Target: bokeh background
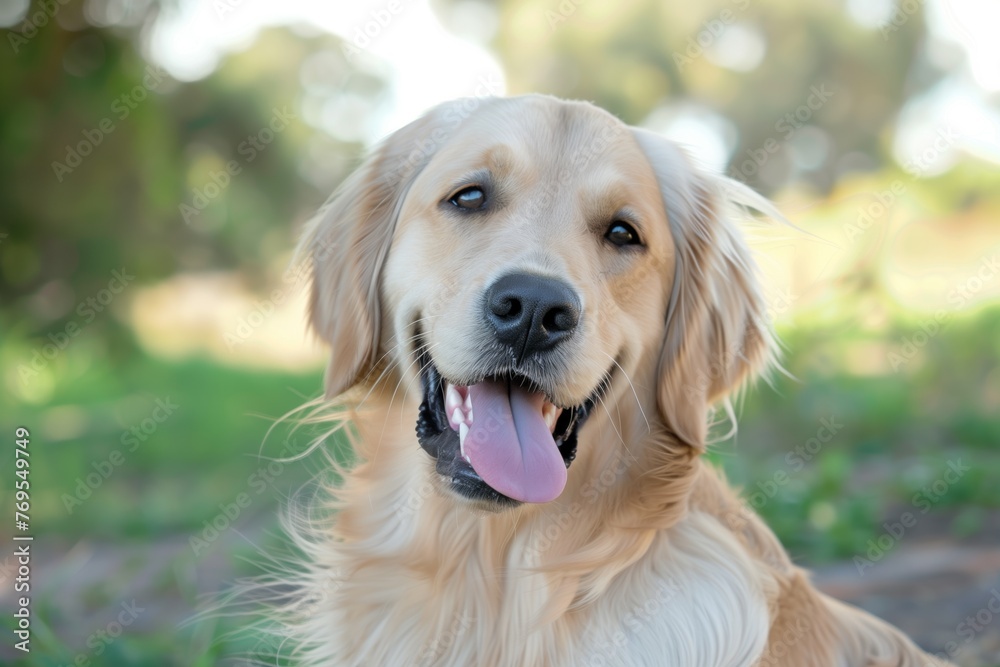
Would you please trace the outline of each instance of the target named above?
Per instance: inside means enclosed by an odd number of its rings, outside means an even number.
[[[749,392],[741,406],[739,435],[716,444],[711,453],[802,564],[815,568],[821,587],[895,621],[926,647],[965,665],[1000,664],[1000,39],[1000,4],[970,0],[711,0],[697,4],[652,0],[379,0],[352,3],[254,0],[5,0],[0,7],[0,406],[2,497],[0,603],[12,607],[14,427],[30,429],[33,559],[31,656],[13,651],[6,610],[0,663],[38,665],[236,665],[266,654],[238,617],[191,617],[215,594],[288,553],[277,527],[277,509],[325,469],[320,454],[280,461],[305,449],[311,435],[275,420],[319,393],[323,351],[305,331],[303,274],[289,262],[299,229],[374,142],[437,102],[456,97],[541,92],[593,101],[632,124],[645,125],[686,144],[706,168],[724,172],[769,195],[803,232],[783,227],[756,240],[790,375]]]

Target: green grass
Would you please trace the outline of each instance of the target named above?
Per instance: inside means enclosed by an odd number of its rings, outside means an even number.
[[[269,487],[290,488],[294,474],[304,479],[301,466],[284,466],[277,481],[267,474],[268,458],[287,456],[307,445],[308,435],[291,434],[288,425],[280,425],[265,443],[265,435],[276,419],[316,393],[322,382],[319,374],[298,375],[247,371],[225,367],[200,358],[175,363],[139,355],[119,368],[93,367],[82,382],[59,383],[46,406],[18,405],[18,422],[31,429],[33,458],[31,473],[32,486],[45,491],[33,496],[33,520],[35,525],[67,537],[145,537],[194,528],[241,492],[258,495]],[[157,400],[177,405],[169,415],[157,406]],[[11,450],[5,448],[0,461],[9,466]],[[157,423],[153,415],[165,418]]]
[[[754,388],[743,407],[738,438],[715,447],[711,456],[725,468],[731,481],[740,485],[794,556],[811,563],[863,553],[869,540],[883,532],[882,524],[908,511],[918,516],[918,530],[942,524],[955,536],[975,535],[987,511],[1000,507],[1000,486],[990,480],[1000,463],[1000,309],[952,323],[928,342],[898,374],[854,375],[843,371],[842,360],[851,350],[889,341],[884,353],[897,352],[900,341],[919,327],[919,322],[899,322],[887,336],[803,328],[786,334],[786,366],[796,380],[778,376],[773,390],[764,384]],[[808,460],[795,451],[817,437],[823,419],[833,419],[843,426]],[[946,476],[950,461],[971,467],[938,495],[932,485]],[[783,471],[788,477],[770,498],[768,483]]]

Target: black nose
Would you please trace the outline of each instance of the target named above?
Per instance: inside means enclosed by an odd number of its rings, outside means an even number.
[[[500,277],[485,292],[485,318],[495,331],[498,340],[511,348],[518,362],[532,354],[548,350],[572,334],[579,322],[581,305],[578,297],[570,286],[559,280],[526,273],[513,273]]]

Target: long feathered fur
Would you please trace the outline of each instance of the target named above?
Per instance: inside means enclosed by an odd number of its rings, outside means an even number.
[[[276,601],[269,645],[302,665],[685,665],[937,665],[894,628],[820,594],[790,560],[770,530],[699,456],[706,446],[712,406],[719,404],[732,416],[731,395],[775,364],[776,346],[749,251],[736,221],[748,208],[782,221],[772,204],[743,185],[698,171],[674,145],[643,130],[618,131],[610,151],[631,151],[649,164],[669,227],[674,268],[657,343],[622,372],[581,435],[580,452],[563,495],[555,502],[501,514],[473,513],[431,484],[432,466],[413,436],[414,369],[404,353],[414,343],[391,324],[399,305],[380,282],[394,252],[393,240],[408,194],[438,153],[459,134],[467,139],[487,130],[477,117],[501,118],[508,135],[521,133],[535,151],[557,140],[520,116],[538,112],[567,125],[621,124],[587,105],[530,97],[476,102],[470,112],[456,117],[449,112],[470,107],[462,102],[440,107],[387,140],[343,187],[306,233],[301,248],[314,264],[312,323],[334,353],[327,375],[328,396],[307,416],[347,441],[355,455],[350,467],[330,462],[343,482],[287,512],[285,527],[303,566],[281,560],[270,579],[257,585]],[[409,257],[414,272],[420,272],[422,257]]]

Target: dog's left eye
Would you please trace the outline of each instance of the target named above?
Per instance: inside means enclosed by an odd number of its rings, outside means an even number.
[[[606,239],[613,244],[619,246],[636,245],[640,245],[641,241],[639,236],[635,229],[628,223],[621,221],[614,221],[609,227],[605,235]]]
[[[482,208],[486,201],[486,196],[484,191],[478,186],[470,186],[456,193],[449,199],[449,203],[459,208],[467,210],[478,210]]]

